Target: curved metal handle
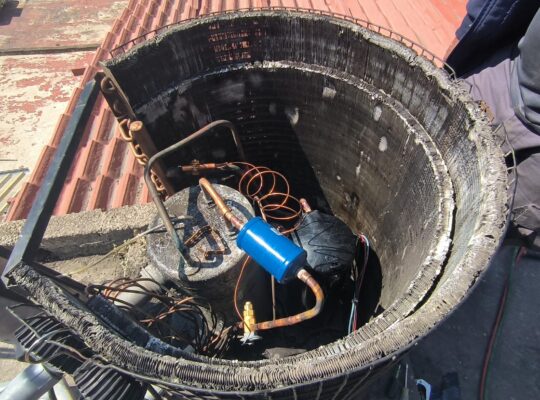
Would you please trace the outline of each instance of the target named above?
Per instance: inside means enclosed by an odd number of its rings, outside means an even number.
[[[145,167],[144,174],[145,183],[147,185],[153,201],[163,222],[175,245],[180,252],[183,253],[183,246],[164,205],[150,175],[152,166],[156,161],[165,156],[182,148],[194,140],[199,138],[214,128],[221,126],[227,127],[232,135],[240,158],[245,161],[245,155],[241,144],[239,135],[234,126],[230,121],[224,120],[217,120],[201,128],[187,137],[157,153],[152,156]]]

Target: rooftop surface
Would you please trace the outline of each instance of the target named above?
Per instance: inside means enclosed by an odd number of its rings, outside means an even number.
[[[28,1],[9,1],[0,14],[0,85],[3,95],[0,100],[0,171],[25,167],[31,171],[22,185],[19,194],[13,198],[5,219],[10,220],[25,218],[29,210],[82,87],[99,70],[98,62],[110,57],[109,51],[133,38],[162,26],[208,13],[243,8],[277,6],[316,9],[352,16],[385,27],[406,37],[442,58],[454,40],[454,33],[465,13],[465,0],[343,0],[225,0],[217,1],[159,0],[123,1],[101,0],[90,3],[79,0],[58,0]],[[101,97],[95,105],[94,112],[55,211],[56,215],[95,209],[108,209],[121,206],[149,202],[149,196],[142,179],[142,169],[119,136],[115,120]]]

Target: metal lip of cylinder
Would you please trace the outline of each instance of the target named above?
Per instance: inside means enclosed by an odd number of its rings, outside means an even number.
[[[293,278],[298,270],[305,266],[307,255],[306,251],[278,232],[274,228],[259,217],[255,217],[248,221],[242,228],[237,237],[237,245],[249,255],[262,267],[281,283],[285,283],[289,280]]]

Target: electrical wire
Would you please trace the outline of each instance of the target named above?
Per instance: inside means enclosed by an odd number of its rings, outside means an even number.
[[[487,347],[485,353],[479,387],[479,400],[485,400],[491,368],[491,361],[496,345],[502,323],[505,315],[507,300],[510,295],[513,281],[512,277],[513,271],[518,265],[522,257],[526,252],[526,247],[516,247],[512,259],[512,263],[505,281],[502,293],[499,302],[496,317],[491,330]]]
[[[91,268],[96,266],[104,261],[120,250],[124,248],[133,243],[139,239],[151,233],[155,233],[161,229],[164,229],[164,225],[161,224],[154,227],[150,228],[135,236],[127,240],[104,255],[95,261],[80,268],[63,275],[61,276],[70,277],[76,274],[81,273]],[[183,220],[193,218],[188,216],[181,216],[173,219],[173,223],[179,220]]]
[[[197,348],[197,344],[194,344],[193,341],[186,338],[179,332],[173,329],[167,322],[162,319],[157,319],[158,326],[154,329],[155,336],[157,336],[161,339],[172,345],[175,345],[177,341],[185,344],[186,345],[192,345],[192,347]],[[113,297],[104,296],[102,292],[101,294],[104,298],[112,302],[125,306],[125,310],[128,310],[139,322],[143,319],[153,320],[156,315],[142,309],[134,306],[130,303],[112,296]],[[123,293],[143,293],[140,291],[126,290],[122,290]],[[174,335],[169,335],[161,330],[162,325],[168,332],[174,333]],[[93,285],[93,289],[96,289],[97,285]],[[165,336],[168,340],[165,340]],[[100,293],[98,292],[94,294]]]
[[[524,253],[524,247],[518,255],[513,259],[513,263],[510,269],[509,274],[506,279],[501,296],[495,321],[492,327],[487,347],[486,347],[479,386],[478,399],[484,400],[486,392],[489,375],[489,368],[493,350],[501,321],[504,315],[504,311],[510,287],[510,282],[511,272]],[[512,192],[509,204],[509,210],[506,226],[509,227],[512,220],[513,211],[519,178],[517,159],[514,147],[511,142],[506,129],[505,124],[507,120],[505,120],[494,129],[494,133],[497,133],[500,129],[504,129],[504,141],[510,150],[505,154],[505,158],[511,157],[512,165],[506,169],[509,173],[513,171],[514,177]]]
[[[356,262],[353,271],[353,279],[355,287],[352,301],[348,327],[348,332],[349,334],[358,329],[358,301],[364,277],[366,272],[370,249],[369,241],[365,235],[361,234],[358,236],[358,240],[362,245],[363,264],[361,270],[359,271]]]

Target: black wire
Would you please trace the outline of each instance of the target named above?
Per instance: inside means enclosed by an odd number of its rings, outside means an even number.
[[[507,220],[507,227],[512,220],[514,204],[517,191],[518,182],[519,178],[518,165],[515,150],[510,140],[509,139],[507,131],[503,122],[494,130],[497,131],[502,127],[504,129],[505,139],[506,143],[510,149],[510,155],[512,156],[512,160],[513,166],[507,169],[508,170],[512,169],[514,174],[514,186],[512,190],[512,194],[509,207],[509,212]]]

